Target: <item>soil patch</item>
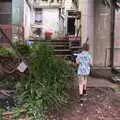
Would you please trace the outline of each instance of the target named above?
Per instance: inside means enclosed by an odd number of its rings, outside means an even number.
[[[61,108],[57,111],[55,112],[53,116],[54,120],[120,120],[120,95],[116,94],[114,90],[112,88],[104,87],[90,87],[86,90],[88,91],[88,96],[86,96],[86,100],[82,102],[84,103],[82,104],[81,105],[79,94],[78,96],[78,91],[76,90],[71,94],[71,98],[70,103]]]

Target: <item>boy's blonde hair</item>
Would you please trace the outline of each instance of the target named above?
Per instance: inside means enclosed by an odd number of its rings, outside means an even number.
[[[85,43],[84,42],[82,49],[82,50],[89,51],[89,44]]]

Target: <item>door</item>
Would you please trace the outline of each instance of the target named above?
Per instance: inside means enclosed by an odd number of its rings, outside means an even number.
[[[75,18],[68,18],[67,30],[67,34],[70,35],[75,35]]]

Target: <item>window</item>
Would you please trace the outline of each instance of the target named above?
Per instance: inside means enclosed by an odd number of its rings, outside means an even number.
[[[12,18],[12,1],[9,0],[3,1],[4,0],[0,1],[0,24],[11,24]]]
[[[38,8],[36,8],[35,11],[35,23],[39,23],[37,24],[42,23],[43,18],[42,13],[42,9]]]

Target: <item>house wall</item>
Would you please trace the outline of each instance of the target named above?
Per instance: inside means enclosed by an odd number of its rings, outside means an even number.
[[[34,7],[37,8],[49,8],[49,6],[52,7],[56,7],[54,6],[60,7],[61,5],[61,1],[59,0],[60,1],[56,0],[51,0],[53,1],[49,0],[36,0],[34,3]]]
[[[103,4],[102,0],[79,0],[79,9],[81,12],[81,31],[82,43],[86,42],[87,36],[89,39],[89,41],[88,41],[90,45],[90,51],[93,57],[93,62],[94,66],[110,66],[110,57],[111,39],[111,10]]]
[[[115,37],[114,35],[115,39],[113,40],[115,40],[114,44],[115,46],[114,47],[118,49],[114,49],[114,65],[116,66],[120,66],[120,10],[118,11],[116,11],[115,16]]]
[[[25,1],[27,0],[24,0],[24,16],[23,20],[24,30],[24,39],[27,40],[28,40],[31,32],[31,11],[30,7],[29,7],[27,2]]]
[[[51,1],[45,2],[47,1],[41,1],[37,0],[35,4],[35,7],[38,8],[42,8],[43,18],[43,23],[42,21],[43,28],[42,33],[43,33],[42,37],[44,38],[44,33],[46,30],[50,30],[54,32],[54,35],[53,33],[52,38],[60,37],[66,35],[67,31],[67,20],[68,14],[67,16],[68,12],[66,11],[71,10],[75,10],[76,8],[72,2],[72,0],[63,0],[61,4],[61,2],[57,2],[57,0],[56,0],[52,3],[49,2]],[[32,11],[32,19],[31,24],[35,24],[35,20],[34,22],[35,16],[35,11]],[[59,8],[63,8],[63,10],[61,10],[61,14],[60,14]],[[57,6],[59,3],[59,7]]]
[[[36,10],[32,9],[31,14],[31,25],[34,25],[35,23],[35,11]]]
[[[19,37],[18,33],[19,29],[18,26],[23,26],[23,22],[24,8],[24,0],[19,0],[15,1],[17,0],[12,0],[12,26],[13,24],[12,31],[12,41],[14,41],[19,40],[24,38],[20,37]]]
[[[25,39],[25,40],[29,39],[30,33],[30,28],[31,12],[29,6],[26,1],[27,0],[19,0],[15,1],[17,0],[12,0],[12,21],[13,27],[12,29],[13,41],[16,40],[20,40]],[[23,35],[18,35],[21,34]],[[24,35],[24,39],[23,37]]]
[[[86,40],[88,35],[87,24],[88,16],[87,18],[88,12],[87,8],[88,10],[88,0],[79,0],[79,9],[81,12],[81,35],[82,45]]]
[[[64,26],[65,22],[64,24],[65,19],[61,16],[60,15],[59,22],[59,36],[61,37],[65,36],[65,24]]]
[[[94,62],[94,65],[97,66],[109,66],[110,64],[110,49],[108,48],[111,48],[111,10],[102,3],[102,0],[94,0],[94,60],[93,58]]]
[[[76,8],[72,1],[73,0],[65,0],[64,4],[65,10],[65,11],[68,10],[75,10]]]
[[[55,0],[51,2],[51,0],[45,1],[36,0],[35,4],[34,2],[34,7],[37,8],[41,8],[42,10],[42,17],[43,15],[42,19],[43,18],[41,26],[43,26],[42,29],[42,36],[40,37],[45,38],[45,34],[44,36],[45,31],[52,31],[53,33],[52,38],[55,38],[63,35],[64,34],[63,25],[64,19],[62,19],[59,15],[59,7],[60,9],[62,5],[61,1]],[[32,22],[30,23],[37,25],[35,26],[40,27],[36,24],[35,24],[34,18],[35,20],[35,11],[33,11],[32,14]]]
[[[12,24],[22,24],[23,22],[23,11],[24,9],[23,10],[24,5],[23,0],[19,0],[15,1],[17,0],[12,0]]]
[[[90,48],[90,52],[93,58],[94,54],[94,44],[93,46],[94,42],[94,0],[88,0],[87,3],[88,3],[87,8],[88,8],[87,11],[87,36],[89,39],[88,44],[89,42]]]
[[[94,0],[79,0],[79,9],[81,12],[81,36],[82,44],[86,42],[87,36],[89,39],[89,41],[88,41],[90,45],[90,52],[92,55],[93,57],[94,51],[93,53],[94,49],[93,43],[94,41]]]
[[[53,31],[53,33],[52,38],[56,38],[59,34],[59,9],[55,8],[53,9],[43,9],[43,33],[48,30]]]

